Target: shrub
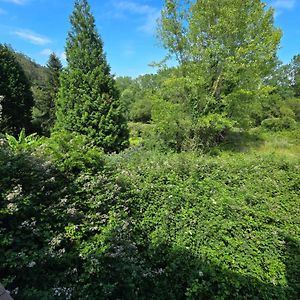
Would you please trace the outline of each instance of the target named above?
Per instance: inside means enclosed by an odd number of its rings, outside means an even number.
[[[154,126],[153,131],[152,144],[159,148],[168,149],[172,149],[177,151],[181,151],[184,147],[185,141],[188,135],[189,130],[191,127],[191,121],[190,117],[186,114],[182,105],[169,102],[159,98],[153,96],[152,101],[152,123]]]
[[[89,142],[89,138],[74,132],[62,131],[64,130],[52,133],[51,137],[43,139],[43,143],[35,150],[37,156],[46,159],[50,161],[59,168],[62,172],[66,172],[70,174],[77,174],[82,171],[89,170],[99,170],[103,165],[103,151]]]
[[[288,130],[292,130],[296,128],[297,124],[297,123],[293,118],[289,117],[283,117],[279,118],[272,118],[266,119],[262,121],[261,126],[266,129],[274,131]]]
[[[291,98],[286,101],[287,106],[292,110],[295,116],[295,120],[298,122],[300,122],[300,98]]]
[[[215,145],[219,144],[226,136],[231,129],[232,129],[235,124],[236,123],[225,116],[220,114],[209,114],[198,119],[197,123],[193,126],[193,137],[196,144],[198,148],[201,147],[208,148]]]
[[[134,272],[131,278],[136,277],[130,291],[139,299],[234,299],[294,299],[298,293],[297,283],[299,262],[294,254],[299,251],[297,227],[297,219],[298,208],[294,205],[299,195],[299,185],[298,166],[282,157],[241,155],[229,156],[216,158],[200,157],[190,153],[172,154],[165,155],[155,152],[135,151],[131,150],[111,159],[110,166],[118,174],[118,179],[126,188],[122,191],[128,214],[124,234],[130,232],[130,244],[140,250],[134,257],[134,266],[142,268],[143,273]],[[122,246],[118,258],[131,259],[131,248]],[[116,278],[113,279],[116,294],[121,287]],[[119,267],[121,279],[126,271]],[[128,291],[129,287],[126,283],[124,288]],[[289,217],[285,218],[288,210]]]
[[[151,117],[152,105],[151,100],[146,96],[138,100],[131,105],[130,115],[130,119],[135,122],[140,122],[147,123],[151,121]]]
[[[5,136],[8,144],[14,153],[15,152],[21,152],[29,149],[35,146],[38,142],[38,138],[36,134],[35,133],[27,136],[26,135],[25,129],[23,128],[20,133],[18,137],[19,138],[16,138],[13,136],[6,133],[6,135]]]
[[[131,122],[127,124],[129,125],[128,126],[130,134],[130,145],[133,146],[145,145],[145,144],[150,137],[151,139],[151,134],[153,130],[153,125],[151,124],[147,124],[136,122],[138,123]]]
[[[300,196],[299,157],[293,160],[274,155],[229,154],[217,157],[202,156],[192,152],[175,153],[144,150],[140,147],[134,147],[118,154],[104,155],[99,151],[100,160],[88,152],[88,147],[81,136],[74,136],[61,132],[44,141],[45,145],[21,151],[12,152],[7,142],[1,142],[0,155],[0,278],[16,299],[167,299],[271,299],[286,300],[299,298],[299,220],[299,208],[296,204]],[[83,158],[71,153],[83,149]],[[84,157],[92,156],[91,164]]]

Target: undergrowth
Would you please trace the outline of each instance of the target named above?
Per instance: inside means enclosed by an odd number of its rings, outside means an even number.
[[[250,138],[243,137],[248,144],[248,149],[232,144],[230,148],[218,148],[214,155],[187,152],[177,153],[150,151],[137,146],[118,154],[105,155],[94,147],[85,147],[83,138],[72,136],[72,143],[68,143],[65,135],[24,146],[19,141],[17,151],[2,140],[0,155],[0,277],[15,299],[293,299],[299,298],[300,208],[300,159],[294,147],[299,140],[297,133],[277,133],[273,136],[266,132],[260,132],[258,137],[252,138],[256,133],[252,132]],[[78,149],[83,149],[82,156],[78,155]]]

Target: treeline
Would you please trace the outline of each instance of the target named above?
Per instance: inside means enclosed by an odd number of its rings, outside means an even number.
[[[192,4],[188,4],[184,1],[166,1],[159,24],[158,33],[161,43],[169,52],[168,57],[175,57],[178,63],[176,68],[167,68],[164,61],[157,66],[162,70],[155,75],[142,76],[133,81],[128,78],[118,78],[119,84],[122,89],[121,99],[127,110],[127,116],[132,122],[140,121],[153,124],[154,138],[162,143],[164,147],[180,150],[187,149],[197,149],[218,144],[234,129],[245,130],[259,126],[272,130],[294,129],[299,121],[299,73],[300,55],[296,55],[289,64],[285,65],[278,60],[277,53],[282,32],[274,26],[272,9],[267,9],[265,4],[260,1],[229,1],[225,4],[221,1],[196,1]]]
[[[188,87],[180,88],[182,82],[180,67],[163,68],[156,74],[142,75],[136,78],[126,77],[117,77],[116,82],[123,115],[129,123],[132,144],[141,143],[151,145],[155,144],[155,140],[159,138],[154,129],[158,130],[161,122],[172,120],[175,122],[185,116],[177,110],[173,116],[161,115],[163,113],[168,114],[155,99],[161,99],[167,101],[171,105],[176,104],[182,105],[184,100],[187,96]],[[300,120],[300,55],[296,55],[289,64],[284,64],[277,60],[275,65],[265,82],[268,91],[261,101],[253,105],[251,112],[253,118],[251,123],[245,127],[237,126],[239,128],[249,128],[261,125],[267,129],[275,131],[286,129],[293,129]],[[59,77],[63,70],[60,60],[54,53],[50,55],[47,65],[43,67],[37,64],[24,55],[13,51],[10,47],[6,49],[15,55],[29,82],[34,101],[31,118],[31,124],[27,129],[27,133],[36,132],[40,135],[49,136],[55,122],[55,103],[60,84]],[[176,130],[176,124],[169,123],[169,128],[160,129],[171,132],[175,130],[174,135],[178,134]],[[214,142],[218,142],[218,136],[214,136],[212,127],[207,139],[212,138]],[[167,139],[171,137],[165,137],[163,143],[176,148],[175,143]],[[187,128],[177,136],[187,135],[191,128]],[[206,137],[202,135],[203,142],[207,141]],[[19,128],[14,134],[21,132]],[[198,147],[204,147],[201,142]]]
[[[14,76],[14,82],[1,89],[2,97],[2,132],[9,132],[15,135],[24,127],[28,133],[35,132],[41,135],[49,136],[57,119],[56,129],[62,128],[86,135],[108,151],[119,151],[128,146],[128,133],[125,122],[130,122],[132,142],[157,146],[178,151],[192,149],[202,149],[218,144],[233,130],[244,130],[259,126],[272,130],[294,129],[300,119],[300,55],[296,55],[287,66],[278,60],[277,53],[282,32],[273,26],[273,9],[266,9],[262,1],[250,1],[247,5],[242,1],[231,1],[224,10],[220,4],[200,1],[189,5],[174,1],[166,1],[158,27],[158,35],[162,44],[169,52],[168,57],[156,66],[160,69],[156,74],[143,75],[135,79],[128,77],[120,77],[115,80],[111,74],[104,54],[102,41],[96,31],[93,17],[86,11],[84,16],[87,27],[91,27],[91,33],[86,37],[82,35],[82,29],[78,27],[79,17],[71,17],[72,26],[66,47],[68,66],[64,68],[56,55],[52,53],[46,67],[39,66],[24,56],[17,53],[13,54],[8,47],[2,46],[2,85]],[[28,81],[25,90],[17,95],[21,99],[26,91],[28,99],[16,103],[14,108],[8,108],[14,102],[9,93],[20,85],[16,79]],[[175,57],[178,63],[177,67],[169,68],[164,64],[169,57]],[[19,70],[19,76],[13,69],[20,63],[26,76]],[[228,23],[228,12],[231,12],[232,21]],[[98,86],[94,91],[90,86]],[[207,13],[198,13],[204,9]],[[24,119],[17,117],[24,114]],[[30,83],[31,90],[27,91]]]

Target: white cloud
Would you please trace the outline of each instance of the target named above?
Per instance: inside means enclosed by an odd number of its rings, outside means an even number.
[[[8,14],[6,13],[8,12],[0,8],[0,15]]]
[[[144,4],[140,4],[133,1],[129,1],[122,0],[118,1],[114,1],[113,3],[114,7],[118,10],[119,13],[126,13],[138,15],[142,17],[143,19],[143,23],[142,25],[138,27],[138,29],[146,33],[153,34],[155,31],[156,26],[156,22],[160,14],[160,10],[154,7]]]
[[[66,62],[66,54],[63,50],[63,52],[58,51],[58,52],[51,50],[53,49],[46,48],[44,49],[39,53],[40,55],[49,57],[52,53],[56,53],[56,54],[58,57],[63,63]]]
[[[281,16],[285,9],[286,10],[291,10],[295,7],[296,3],[296,0],[276,0],[271,3],[271,5],[274,9],[275,7],[275,17]]]
[[[146,20],[145,24],[139,27],[140,30],[150,34],[153,34],[155,32],[157,24],[157,21],[160,16],[160,11],[158,11],[154,13],[149,15],[148,16]]]
[[[59,54],[59,58],[64,62],[66,61],[66,52],[63,52]]]
[[[296,3],[296,1],[294,0],[277,0],[272,3],[272,6],[277,9],[293,9]]]
[[[131,1],[116,1],[118,2],[114,2],[114,5],[117,9],[130,12],[136,14],[140,14],[144,15],[147,14],[151,14],[155,9],[148,5],[139,4]]]
[[[51,42],[49,39],[34,32],[29,30],[25,30],[21,29],[14,32],[12,33],[15,35],[28,41],[33,44],[38,45],[45,45]]]
[[[27,0],[1,0],[2,2],[6,2],[13,3],[19,5],[23,5],[27,3],[29,1]]]
[[[41,55],[46,56],[50,56],[51,53],[52,55],[53,51],[51,49],[47,48],[45,49],[43,49],[40,53]]]

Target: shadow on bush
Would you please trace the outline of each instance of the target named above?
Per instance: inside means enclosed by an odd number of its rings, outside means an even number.
[[[285,239],[286,259],[285,263],[286,267],[286,274],[287,280],[289,284],[289,288],[290,288],[293,296],[294,293],[294,298],[292,299],[300,299],[300,242],[296,240],[289,236],[286,236]]]
[[[255,133],[251,133],[247,131],[231,131],[226,137],[225,139],[220,146],[221,151],[222,150],[236,152],[243,152],[247,151],[251,148],[256,147],[260,147],[264,142],[264,140],[260,137],[258,133],[254,132]]]
[[[66,243],[63,234],[65,225],[74,218],[67,210],[72,207],[71,201],[68,197],[70,186],[68,179],[47,161],[37,159],[29,153],[23,152],[16,154],[11,151],[5,145],[1,145],[0,150],[0,275],[1,283],[10,291],[15,299],[52,299],[47,296],[52,292],[50,287],[54,287],[68,280],[68,273],[72,270],[74,263],[74,254],[70,255],[71,244]]]
[[[96,255],[96,251],[90,255],[90,261],[94,261],[98,272],[91,274],[86,270],[81,275],[81,279],[89,274],[89,279],[85,282],[81,281],[82,285],[75,290],[76,299],[173,299],[252,299],[281,299],[298,299],[299,289],[297,263],[297,249],[293,248],[288,257],[287,274],[289,282],[288,286],[277,286],[265,283],[253,277],[239,274],[216,265],[205,260],[198,258],[186,249],[174,248],[165,242],[154,247],[150,245],[148,249],[139,247],[131,241],[119,237],[112,237],[115,243],[105,255]],[[91,268],[90,262],[86,262],[82,270],[86,267]],[[291,250],[287,246],[287,251]]]

